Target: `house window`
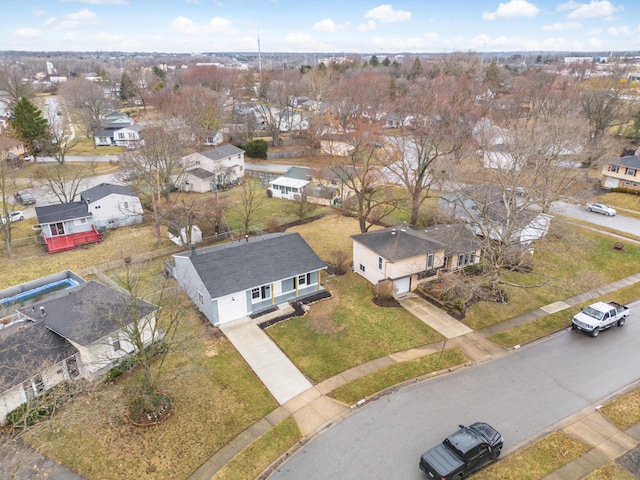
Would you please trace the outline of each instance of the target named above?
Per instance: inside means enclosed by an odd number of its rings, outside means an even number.
[[[433,267],[434,254],[433,253],[429,253],[427,257],[427,263],[426,268],[428,269],[432,269]]]
[[[60,223],[50,224],[51,235],[54,236],[64,235],[65,234],[63,222],[58,222]]]
[[[635,176],[637,170],[632,168],[627,168],[626,171],[626,175],[629,176]]]
[[[123,205],[122,203],[124,209],[127,210],[129,208],[128,203],[126,200],[124,203],[123,201]]]
[[[610,165],[609,164],[608,170],[609,172],[618,173],[619,168],[618,166]]]
[[[382,257],[379,257],[378,260],[378,266],[379,270],[382,270],[383,266],[383,261]]]
[[[79,219],[75,219],[74,222],[75,225],[82,225],[87,224],[87,218],[81,218]]]
[[[269,299],[271,295],[270,285],[264,285],[260,287],[253,288],[251,292],[252,297],[252,301],[256,302],[262,300]]]
[[[31,380],[24,382],[22,386],[26,396],[27,400],[28,401],[32,400],[36,395]]]
[[[204,298],[203,294],[199,291],[197,291],[198,300],[200,304],[204,304]]]
[[[362,263],[361,265],[360,263],[359,268],[361,272],[365,272],[365,270],[366,270],[364,265]]]
[[[237,157],[239,159],[241,159],[241,154],[239,153]]]
[[[306,280],[306,275],[299,275],[298,278],[298,285],[305,285],[307,283]]]
[[[99,137],[99,143],[103,144],[105,143],[109,143],[108,137]]]
[[[118,134],[118,138],[122,140],[126,139],[125,138],[125,134],[123,132],[119,132]]]
[[[241,164],[239,167],[240,172],[241,171],[243,170],[243,166]]]
[[[122,349],[119,338],[117,337],[116,336],[113,340],[112,345],[114,352],[116,352],[122,350]]]

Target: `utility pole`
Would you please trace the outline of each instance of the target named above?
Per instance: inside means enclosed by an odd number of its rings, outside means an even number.
[[[259,32],[259,27],[258,30],[258,53],[259,73],[259,81],[261,85],[262,83],[262,72],[261,53],[260,41]]]

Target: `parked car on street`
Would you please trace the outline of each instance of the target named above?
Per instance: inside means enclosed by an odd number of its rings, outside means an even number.
[[[626,320],[630,313],[629,307],[613,301],[608,302],[596,302],[584,308],[572,318],[572,329],[577,329],[588,333],[593,337],[598,336],[600,331],[609,328],[614,325],[621,327],[625,324]]]
[[[585,207],[587,211],[603,214],[609,216],[616,216],[616,210],[602,203],[587,203]]]
[[[425,452],[420,458],[419,465],[421,470],[427,474],[429,478],[441,480],[460,480],[474,472],[487,462],[499,458],[503,445],[503,436],[487,423],[477,422],[467,427],[460,425],[460,429],[448,437],[440,444]]]
[[[9,211],[8,215],[10,222],[14,222],[24,220],[24,215],[22,211]],[[0,219],[2,223],[2,224],[6,223],[6,217],[2,216]]]
[[[34,196],[30,193],[26,191],[21,191],[23,192],[15,192],[14,194],[14,198],[16,202],[22,205],[31,205],[36,203],[36,200]]]

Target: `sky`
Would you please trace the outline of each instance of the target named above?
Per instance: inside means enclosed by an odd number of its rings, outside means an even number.
[[[640,0],[504,0],[410,0],[388,2],[357,0],[12,0],[2,8],[0,27],[0,50],[39,51],[104,51],[189,53],[212,52],[257,52],[259,39],[261,52],[348,53],[446,53],[456,51],[540,51],[640,51]]]

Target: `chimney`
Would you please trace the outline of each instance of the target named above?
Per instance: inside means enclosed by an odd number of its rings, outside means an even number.
[[[44,306],[40,306],[40,315],[41,317],[45,317],[46,316],[46,312]]]
[[[191,253],[192,256],[195,256],[196,254],[196,248],[195,243],[192,242],[190,245]]]

